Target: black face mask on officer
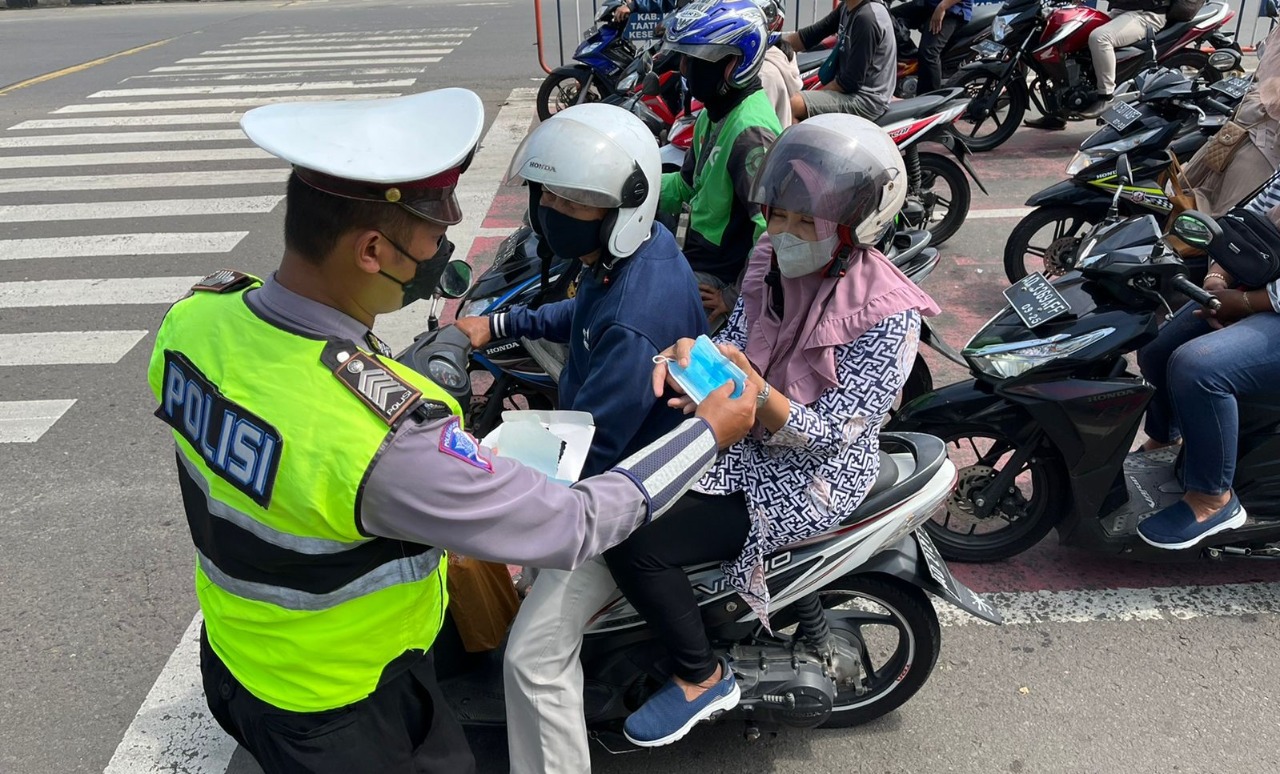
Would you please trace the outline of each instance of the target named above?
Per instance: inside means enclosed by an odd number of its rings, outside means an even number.
[[[380,269],[378,273],[401,286],[403,293],[402,308],[417,300],[429,298],[437,292],[440,279],[452,255],[454,245],[442,234],[438,239],[436,252],[429,258],[419,259],[385,234],[381,234],[396,250],[416,264],[414,275],[409,281],[405,282]]]
[[[542,236],[554,253],[562,258],[576,260],[602,249],[603,245],[601,232],[602,220],[581,220],[565,214],[545,205],[538,205],[537,214]]]

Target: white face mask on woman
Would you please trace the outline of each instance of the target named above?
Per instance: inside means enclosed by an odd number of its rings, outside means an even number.
[[[826,266],[831,260],[839,241],[838,234],[825,239],[813,241],[804,240],[789,233],[784,232],[770,236],[780,272],[784,277],[793,278],[804,276],[815,272]]]

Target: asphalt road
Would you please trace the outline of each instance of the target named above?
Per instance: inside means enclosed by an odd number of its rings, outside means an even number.
[[[197,277],[224,266],[265,274],[280,252],[281,163],[257,156],[235,132],[235,116],[251,99],[400,93],[447,85],[467,86],[482,95],[493,128],[465,190],[470,220],[457,234],[479,264],[519,215],[520,197],[496,189],[503,162],[532,118],[528,91],[539,77],[528,2],[302,0],[289,3],[229,2],[0,11],[0,262],[0,773],[103,772],[124,739],[138,739],[143,718],[171,729],[185,720],[144,711],[165,687],[190,691],[190,650],[179,644],[195,613],[190,546],[173,477],[171,441],[151,413],[144,368],[164,307]],[[598,758],[597,771],[750,772],[934,771],[995,772],[1277,771],[1280,767],[1276,650],[1280,629],[1280,566],[1262,563],[1146,568],[1073,555],[1047,542],[1018,560],[990,568],[956,567],[957,575],[981,592],[995,592],[1017,623],[1002,627],[948,625],[939,670],[912,703],[875,725],[848,732],[789,732],[748,746],[730,726],[700,729],[688,742],[651,754]],[[1022,136],[976,163],[993,196],[975,195],[975,215],[949,244],[928,289],[943,302],[943,328],[958,345],[999,306],[999,251],[1025,197],[1056,179],[1084,129],[1046,136]],[[250,760],[189,735],[187,745],[152,766],[118,761],[112,771],[255,771]],[[379,35],[385,55],[372,64],[299,64],[303,50],[356,51]],[[474,737],[483,772],[504,770],[502,735],[482,731]],[[411,334],[421,315],[411,311],[386,324],[392,339]],[[287,49],[276,58],[243,59],[256,49]],[[78,70],[76,66],[155,43],[159,44]],[[66,69],[60,76],[16,88],[5,87]]]

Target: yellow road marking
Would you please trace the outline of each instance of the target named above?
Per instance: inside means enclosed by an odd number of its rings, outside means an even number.
[[[154,42],[116,53],[97,59],[31,78],[0,89],[0,96],[4,96],[11,92],[34,85],[42,83],[67,75],[83,71],[121,57],[130,55],[166,44],[176,38],[171,38]]]

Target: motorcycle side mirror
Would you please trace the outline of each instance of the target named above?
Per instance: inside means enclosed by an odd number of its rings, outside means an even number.
[[[1230,72],[1238,68],[1242,61],[1242,57],[1240,53],[1232,49],[1219,49],[1209,56],[1207,68],[1222,73]]]
[[[641,93],[645,96],[650,97],[657,96],[661,89],[659,77],[654,72],[650,72],[645,75],[642,85]]]
[[[1175,218],[1171,231],[1174,235],[1193,247],[1204,249],[1218,237],[1222,235],[1222,229],[1216,221],[1205,214],[1194,210],[1186,210]]]
[[[1133,179],[1132,168],[1127,154],[1122,154],[1117,158],[1116,167],[1116,175],[1119,185],[1128,186],[1132,185]]]
[[[472,267],[465,260],[450,260],[446,265],[438,283],[438,288],[440,295],[449,298],[462,298],[471,288],[473,277]]]

